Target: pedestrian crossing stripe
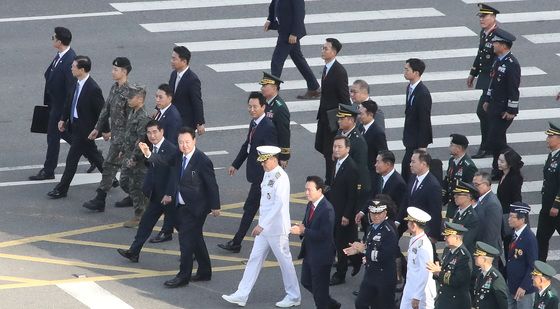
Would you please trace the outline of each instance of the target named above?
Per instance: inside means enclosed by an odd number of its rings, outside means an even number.
[[[465,26],[460,26],[456,27],[447,27],[425,28],[394,30],[354,32],[308,35],[302,38],[300,44],[303,45],[322,45],[327,37],[334,37],[344,44],[394,41],[409,40],[434,39],[443,38],[455,38],[477,36],[477,34]],[[225,40],[219,40],[192,42],[185,42],[175,43],[176,45],[187,46],[191,52],[210,51],[237,50],[242,49],[244,50],[262,48],[271,48],[276,46],[277,36],[267,38],[256,38]]]
[[[560,10],[553,11],[548,11],[528,12],[512,13],[498,14],[497,17],[498,22],[503,23],[513,23],[528,22],[543,21],[547,21],[560,20]]]
[[[446,16],[435,8],[408,8],[406,9],[376,10],[368,11],[340,12],[334,13],[306,14],[305,19],[305,24],[330,23],[352,21],[364,21],[411,18],[434,17]],[[197,30],[228,29],[251,27],[262,27],[267,17],[256,17],[254,18],[218,19],[207,20],[185,21],[139,24],[146,30],[152,32],[192,31]]]
[[[560,33],[544,33],[542,34],[533,34],[523,35],[526,39],[535,44],[553,43],[557,43],[560,42]]]
[[[348,80],[352,81],[357,79],[361,79],[365,81],[370,85],[378,85],[400,83],[408,83],[408,81],[404,78],[402,73],[398,74],[377,75],[365,76],[359,76],[349,77]],[[450,80],[465,79],[469,74],[469,70],[459,70],[456,71],[425,72],[422,76],[422,81],[445,81]],[[285,81],[282,85],[282,90],[307,89],[307,82],[304,80],[291,80],[289,81]],[[546,75],[547,73],[536,67],[528,66],[530,67],[521,67],[521,75],[525,76]],[[238,83],[234,85],[247,92],[255,91],[259,91],[261,86],[255,82],[250,83]],[[320,78],[316,80],[320,83]]]
[[[197,0],[165,0],[163,1],[145,1],[131,2],[109,3],[112,7],[121,12],[155,11],[156,10],[170,10],[181,9],[200,8],[223,7],[235,6],[259,4],[270,4],[270,0],[203,0],[205,1]],[[320,0],[305,0],[307,2],[318,1]]]
[[[405,61],[410,58],[417,58],[425,60],[436,59],[445,59],[467,57],[472,57],[476,56],[478,50],[475,48],[464,48],[460,49],[431,50],[423,51],[418,51],[391,53],[368,54],[348,55],[341,55],[336,57],[338,61],[346,65],[353,64],[390,62],[399,61]],[[264,61],[256,61],[244,62],[224,63],[208,64],[207,66],[217,72],[236,72],[254,70],[270,70],[270,60]],[[324,66],[326,62],[320,57],[306,58],[308,66]],[[288,58],[284,65],[284,69],[289,68],[295,68],[295,64]]]

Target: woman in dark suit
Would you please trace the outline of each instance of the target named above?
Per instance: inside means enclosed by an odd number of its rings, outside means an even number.
[[[521,169],[524,164],[520,155],[515,150],[508,148],[501,153],[498,158],[498,168],[503,174],[500,180],[497,191],[497,196],[501,204],[504,220],[502,227],[502,238],[505,252],[507,252],[510,244],[513,232],[507,223],[507,217],[510,211],[510,205],[515,202],[522,202],[521,190],[523,182],[523,177],[521,173]]]

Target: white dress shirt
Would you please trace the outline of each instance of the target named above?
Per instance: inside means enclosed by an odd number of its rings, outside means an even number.
[[[87,74],[85,78],[77,81],[78,85],[78,92],[76,93],[77,97],[78,99],[80,95],[83,87],[85,83],[89,77],[89,74]],[[79,118],[78,111],[77,113],[78,108],[78,104],[79,102],[77,101],[72,117],[75,118]]]

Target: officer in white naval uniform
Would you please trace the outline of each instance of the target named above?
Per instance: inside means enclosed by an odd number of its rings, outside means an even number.
[[[254,244],[242,278],[235,293],[221,296],[225,300],[243,307],[246,303],[249,295],[255,283],[264,262],[271,249],[280,265],[285,290],[287,294],[281,301],[277,302],[275,306],[284,308],[300,305],[301,297],[298,279],[292,260],[289,244],[289,236],[291,224],[289,208],[290,192],[290,182],[287,174],[279,165],[277,156],[281,152],[280,148],[273,146],[258,146],[257,150],[259,154],[257,160],[260,161],[265,171],[261,185],[260,214],[257,226],[253,229],[252,234],[255,238]]]
[[[415,207],[407,207],[408,216],[404,219],[408,221],[408,229],[411,233],[412,237],[409,242],[406,281],[401,300],[400,309],[429,309],[434,308],[434,300],[436,296],[436,284],[431,273],[427,270],[426,265],[428,261],[433,261],[433,250],[432,245],[424,230],[426,223],[431,220],[431,216],[423,210]]]

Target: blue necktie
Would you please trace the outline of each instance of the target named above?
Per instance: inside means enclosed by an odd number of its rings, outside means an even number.
[[[70,119],[72,123],[74,120],[74,116],[77,105],[79,90],[79,83],[77,82],[72,102]]]
[[[181,172],[180,174],[182,179],[182,177],[188,163],[187,158],[186,156],[183,156],[182,165]]]

